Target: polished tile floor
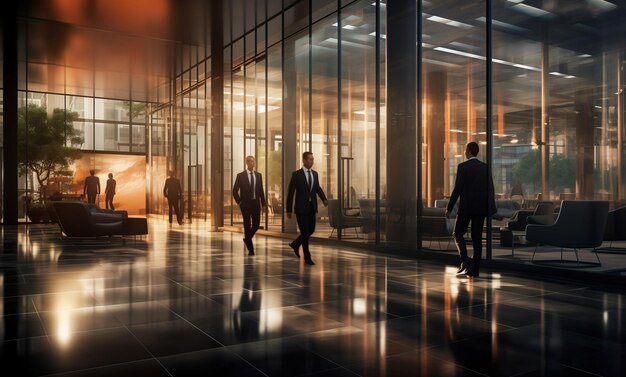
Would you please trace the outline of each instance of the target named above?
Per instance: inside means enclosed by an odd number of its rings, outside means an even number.
[[[516,272],[482,270],[479,279],[455,277],[456,266],[439,261],[383,255],[318,244],[311,247],[316,266],[309,266],[296,259],[284,239],[256,236],[257,256],[245,256],[240,233],[209,233],[199,224],[169,227],[163,220],[150,219],[150,235],[143,239],[61,240],[55,226],[1,227],[0,282],[2,298],[0,305],[0,375],[141,376],[293,376],[304,375],[327,376],[541,376],[626,376],[626,292],[623,287],[553,279]]]

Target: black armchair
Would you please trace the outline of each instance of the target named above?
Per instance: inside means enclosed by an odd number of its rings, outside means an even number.
[[[612,245],[613,241],[626,241],[626,205],[615,209],[608,212],[607,221],[604,236],[604,241],[610,241],[610,246],[601,248],[606,251],[626,251],[626,248],[614,247]]]
[[[369,219],[359,216],[349,216],[345,215],[340,207],[338,199],[328,199],[328,212],[329,224],[333,229],[330,236],[331,238],[335,230],[340,230],[350,228],[354,228],[356,233],[356,238],[360,238],[357,229],[360,227],[368,226],[370,221]]]
[[[531,242],[538,244],[549,245],[564,248],[569,248],[574,250],[577,263],[579,263],[578,249],[585,248],[592,248],[598,260],[599,265],[601,263],[595,249],[602,244],[608,213],[609,201],[575,201],[563,200],[558,217],[553,225],[537,225],[531,224],[526,226],[526,239]],[[533,260],[538,247],[536,247],[532,259]]]
[[[553,224],[555,219],[554,212],[555,207],[554,202],[544,201],[542,202],[538,202],[534,210],[519,210],[513,218],[508,224],[507,228],[512,231],[524,231],[527,224],[534,224],[549,225]]]

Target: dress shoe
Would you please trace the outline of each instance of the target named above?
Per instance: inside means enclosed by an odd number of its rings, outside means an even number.
[[[245,246],[248,251],[254,252],[254,248],[251,240],[244,238],[243,241]]]
[[[471,268],[472,264],[472,261],[469,259],[465,259],[467,260],[462,261],[456,273],[459,274],[464,274],[467,270]]]
[[[305,259],[305,263],[309,265],[315,265],[315,263],[310,259]]]
[[[248,256],[254,256],[255,254],[256,253],[252,250],[248,252]]]
[[[471,277],[479,277],[479,272],[477,268],[471,267],[470,268],[466,270],[462,273],[460,275]]]
[[[300,258],[299,249],[298,251],[299,247],[295,242],[291,242],[289,245],[293,250],[296,257]]]

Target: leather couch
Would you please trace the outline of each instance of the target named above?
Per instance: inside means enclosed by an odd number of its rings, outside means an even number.
[[[94,237],[120,235],[147,234],[147,223],[146,219],[129,219],[126,211],[117,211],[103,210],[93,204],[85,203],[81,201],[57,201],[52,203],[55,212],[58,219],[58,223],[63,233],[68,237]],[[138,233],[133,231],[129,232],[129,227],[142,230]],[[140,220],[144,225],[140,227],[137,226]]]

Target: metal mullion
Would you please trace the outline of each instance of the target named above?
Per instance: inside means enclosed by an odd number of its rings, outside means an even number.
[[[375,92],[376,111],[375,115],[376,129],[376,144],[375,149],[376,153],[375,164],[375,244],[380,244],[380,214],[380,198],[381,194],[380,185],[380,152],[381,148],[380,143],[380,130],[381,126],[380,121],[380,112],[381,92],[380,85],[381,79],[380,74],[381,66],[380,61],[381,55],[380,50],[381,46],[380,39],[381,30],[380,17],[380,0],[376,0],[376,25],[375,36],[376,40],[375,47],[375,57],[376,61],[375,65],[376,69],[375,76],[375,83],[376,87]]]

